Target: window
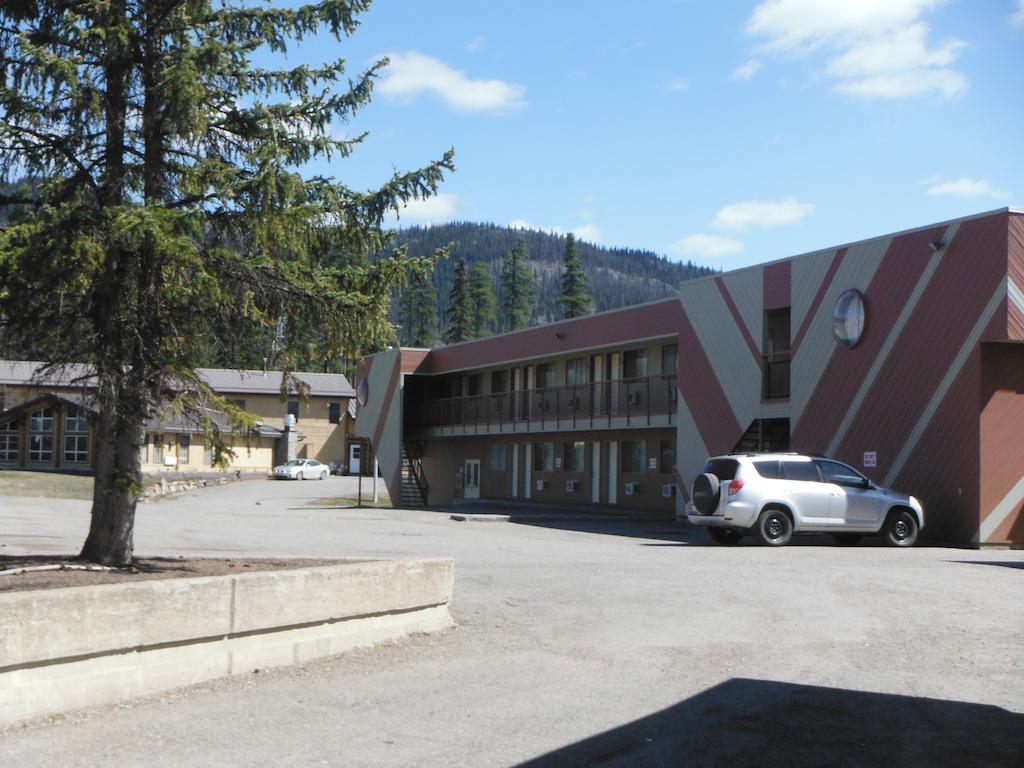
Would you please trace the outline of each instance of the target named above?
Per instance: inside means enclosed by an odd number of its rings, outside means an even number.
[[[204,466],[213,466],[213,461],[212,448],[210,444],[204,441],[203,462]]]
[[[546,388],[555,386],[555,373],[553,364],[538,364],[536,367],[536,388]]]
[[[863,487],[867,479],[851,468],[841,463],[832,461],[821,460],[816,462],[821,472],[824,481],[827,482],[849,487]]]
[[[641,440],[635,441],[622,441],[621,446],[622,453],[621,466],[622,473],[644,473],[646,470],[646,442]]]
[[[781,462],[781,467],[786,479],[797,481],[812,482],[820,482],[817,468],[812,461],[793,461],[787,460]]]
[[[162,434],[153,434],[153,463],[162,465],[164,460],[164,440]]]
[[[675,468],[676,444],[675,440],[662,440],[660,443],[659,471],[664,474],[670,474],[674,472]]]
[[[678,344],[673,343],[663,345],[661,349],[661,374],[664,376],[674,376],[677,374],[678,358]]]
[[[585,356],[581,358],[574,359],[566,361],[566,384],[570,386],[579,385],[588,383],[588,360]]]
[[[5,387],[0,386],[0,412],[6,411],[5,402]]]
[[[328,413],[329,423],[334,424],[339,424],[341,420],[341,404],[337,402],[328,403]]]
[[[491,393],[497,394],[507,392],[509,389],[509,372],[505,370],[491,372]]]
[[[139,458],[140,464],[147,464],[149,461],[149,448],[147,435],[143,432],[142,441],[139,451]]]
[[[730,481],[735,478],[738,467],[738,462],[733,459],[715,459],[708,461],[704,469],[704,473],[708,473],[713,475],[718,479],[720,483]]]
[[[63,461],[70,463],[83,463],[88,461],[89,445],[89,430],[87,418],[84,410],[74,407],[70,407],[65,411],[64,420]]]
[[[187,435],[181,435],[178,440],[178,460],[180,464],[189,464],[189,459],[191,438]]]
[[[14,421],[10,421],[5,423],[0,423],[0,461],[9,462],[14,462],[19,459],[20,437],[20,431],[18,422]]]
[[[299,418],[299,401],[288,401],[287,406],[287,414],[294,416],[296,423],[298,422]]]
[[[28,460],[34,462],[53,462],[53,444],[54,412],[52,408],[48,408],[31,413],[29,420],[29,451]]]
[[[779,460],[764,460],[753,462],[753,466],[758,474],[762,477],[768,479],[782,479],[782,474]]]
[[[246,399],[233,399],[232,402],[234,405],[243,410],[247,409],[246,408]]]
[[[533,467],[535,471],[546,472],[552,472],[554,468],[554,454],[553,443],[548,442],[544,443],[535,443],[533,446]]]
[[[567,472],[585,472],[585,443],[581,441],[575,442],[566,442],[563,447],[563,470]]]
[[[468,377],[468,396],[478,396],[482,394],[483,390],[483,374],[473,374]]]
[[[503,472],[507,470],[507,450],[508,446],[499,444],[490,445],[489,470]]]
[[[628,379],[646,377],[647,375],[647,349],[641,349],[639,350],[631,350],[624,353],[624,378]]]

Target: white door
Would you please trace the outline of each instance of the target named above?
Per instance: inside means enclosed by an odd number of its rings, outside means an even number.
[[[464,487],[464,499],[480,499],[480,460],[468,460],[465,462]]]
[[[785,482],[783,486],[783,496],[794,510],[798,526],[803,529],[822,529],[830,526],[830,493],[826,484],[822,482],[814,461],[782,460],[781,465]]]
[[[354,475],[358,475],[360,472],[360,452],[361,446],[357,443],[352,443],[349,447],[349,474]]]

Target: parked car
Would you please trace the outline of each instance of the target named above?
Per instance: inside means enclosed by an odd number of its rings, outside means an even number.
[[[705,528],[715,542],[726,545],[737,544],[744,535],[751,534],[766,545],[781,546],[789,542],[794,533],[829,533],[840,544],[857,544],[864,535],[880,535],[887,544],[899,547],[912,547],[925,521],[923,506],[915,497],[879,486],[850,466],[828,458],[791,453],[729,455],[709,458],[704,472],[695,479],[687,512],[688,522]]]
[[[311,459],[293,459],[282,465],[274,467],[273,472],[274,479],[290,479],[294,480],[317,479],[323,480],[327,478],[329,473],[329,468],[317,460]]]

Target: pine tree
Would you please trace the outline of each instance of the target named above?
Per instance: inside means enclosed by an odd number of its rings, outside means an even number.
[[[347,124],[370,99],[373,80],[387,62],[382,60],[349,79],[341,59],[320,66],[272,67],[293,42],[327,31],[340,41],[354,33],[368,0],[327,0],[292,6],[234,0],[110,0],[101,2],[36,1],[0,3],[0,187],[16,173],[40,181],[32,187],[0,194],[0,203],[16,209],[0,236],[0,354],[30,347],[54,369],[75,361],[93,365],[97,410],[94,497],[83,559],[122,566],[132,561],[135,507],[142,488],[139,451],[146,421],[162,401],[193,422],[211,443],[215,462],[224,467],[230,455],[228,439],[210,416],[211,409],[224,411],[237,429],[254,426],[256,419],[210,389],[194,369],[213,347],[223,352],[242,340],[269,335],[281,323],[283,387],[304,387],[288,371],[311,349],[321,361],[359,355],[394,338],[388,315],[389,297],[411,271],[424,271],[430,264],[408,260],[402,250],[372,262],[367,255],[387,248],[394,236],[381,229],[384,215],[413,198],[430,197],[453,164],[451,152],[420,170],[394,175],[382,188],[360,193],[322,174],[304,178],[300,171],[311,162],[347,157],[362,139],[335,139],[335,126]],[[271,66],[253,66],[256,50]]]
[[[529,255],[525,239],[519,236],[514,245],[505,256],[501,278],[502,296],[502,306],[505,329],[512,331],[527,327],[529,324],[535,300],[536,282],[528,264]]]
[[[448,316],[448,324],[444,334],[444,340],[448,345],[472,339],[471,333],[473,322],[472,308],[470,301],[466,261],[462,259],[458,264],[454,281],[449,297]]]
[[[437,293],[430,275],[425,274],[411,276],[409,285],[401,293],[400,318],[404,334],[404,343],[412,347],[429,348],[435,343],[438,316],[437,311]]]
[[[563,265],[562,280],[562,293],[559,303],[562,308],[562,315],[564,319],[581,317],[589,313],[593,304],[593,300],[589,292],[587,280],[582,261],[578,253],[574,233],[569,233],[566,237],[566,246]]]
[[[470,333],[470,338],[480,338],[490,335],[493,331],[497,313],[497,303],[490,274],[484,263],[476,262],[470,270],[468,281],[469,301],[472,318]]]

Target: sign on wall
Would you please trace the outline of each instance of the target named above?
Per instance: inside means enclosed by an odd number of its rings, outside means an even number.
[[[648,462],[650,470],[657,470],[657,457],[651,457]]]
[[[877,455],[875,451],[870,452],[864,452],[863,457],[863,466],[866,468],[877,468]]]

